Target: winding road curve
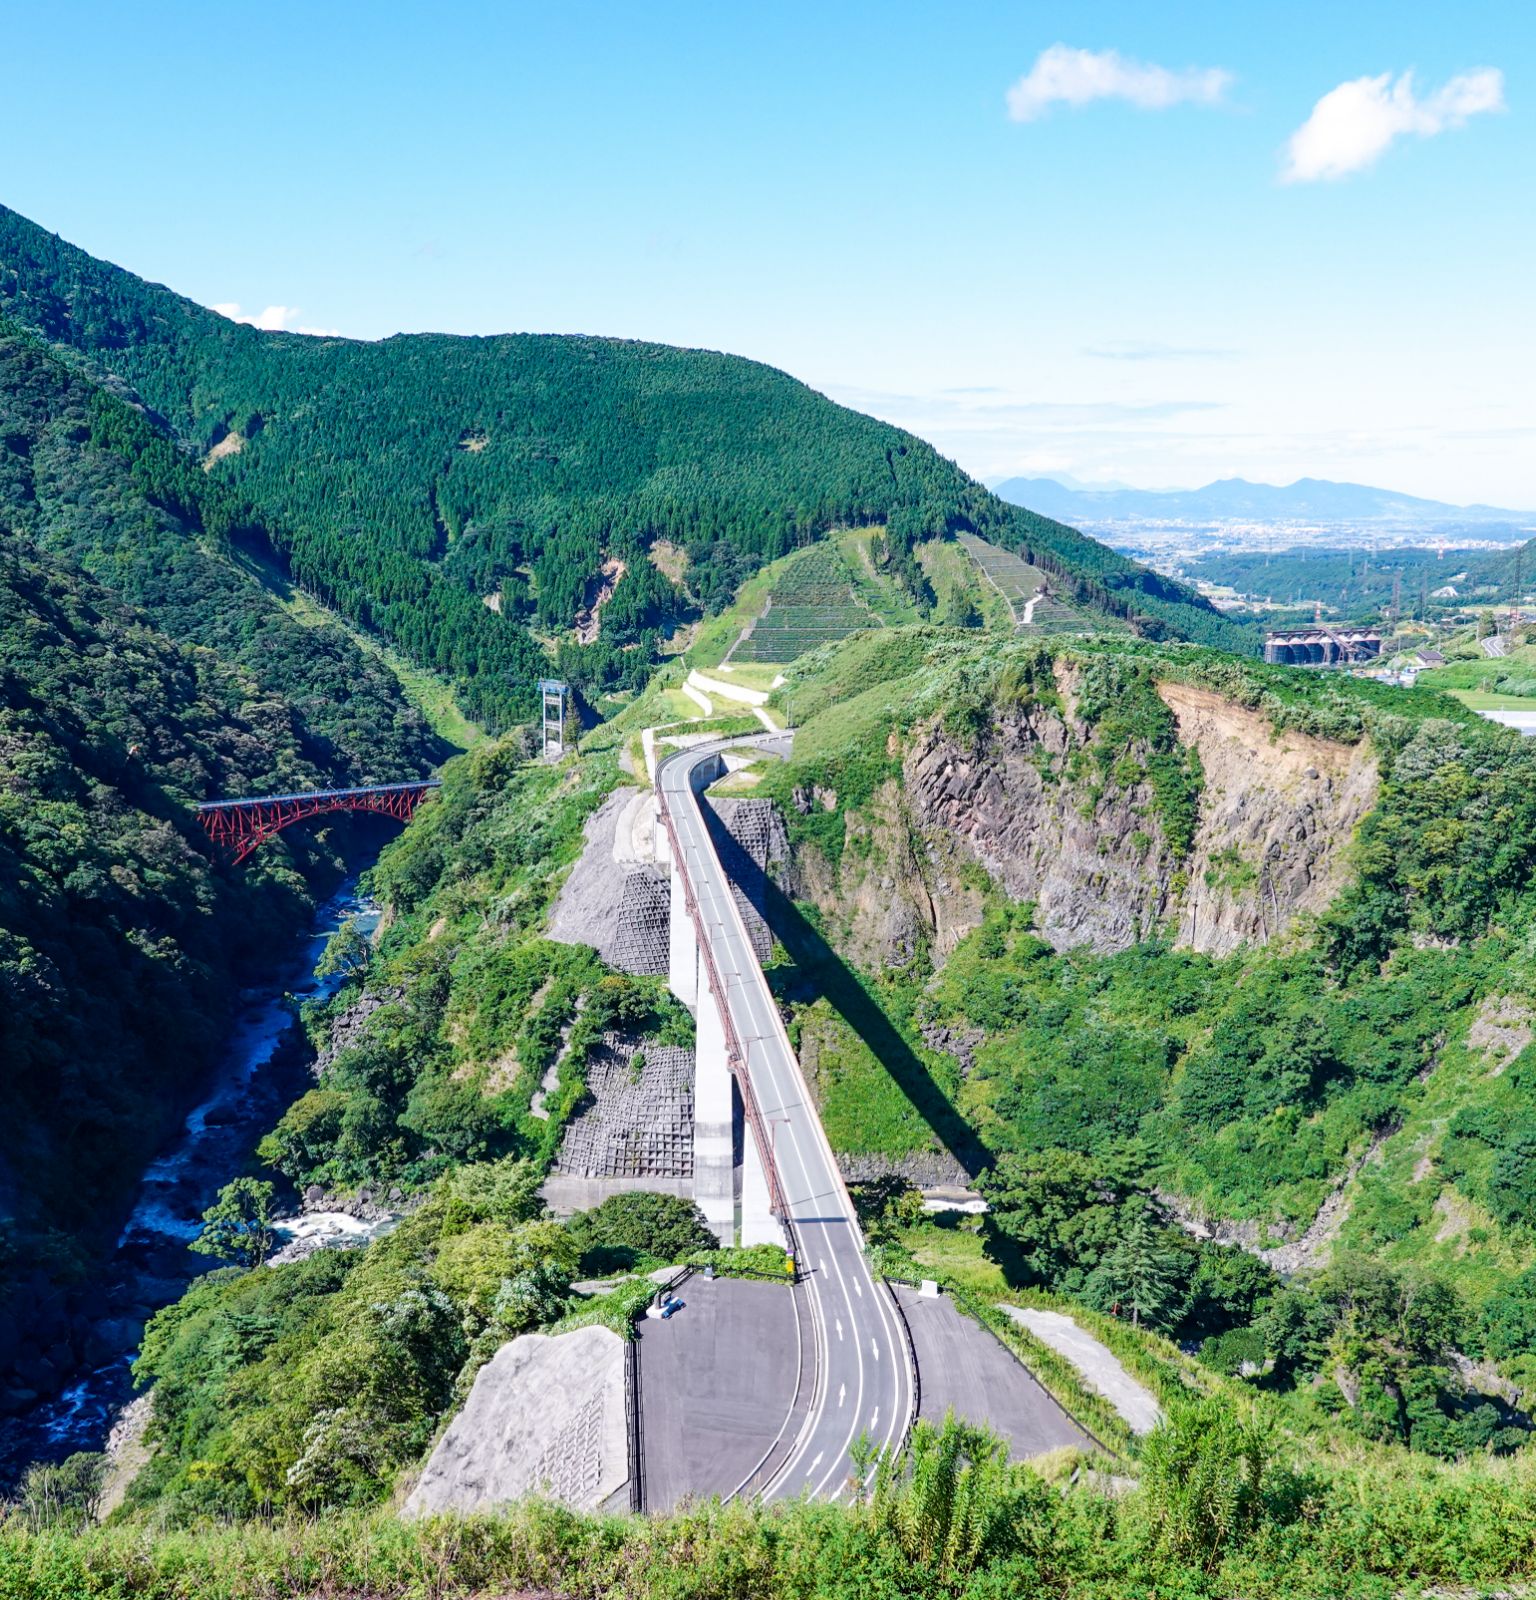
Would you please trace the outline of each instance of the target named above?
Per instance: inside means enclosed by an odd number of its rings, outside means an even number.
[[[837,1499],[849,1493],[855,1470],[851,1451],[861,1436],[892,1451],[902,1445],[916,1404],[916,1381],[906,1335],[888,1291],[870,1272],[853,1206],[707,828],[695,787],[695,769],[717,757],[723,745],[711,744],[668,756],[657,768],[657,791],[698,909],[698,936],[709,945],[736,1037],[745,1052],[744,1074],[763,1126],[772,1131],[770,1152],[810,1307],[816,1360],[813,1393],[801,1432],[762,1496],[771,1499],[809,1495]],[[775,741],[764,738],[757,747],[772,750]]]

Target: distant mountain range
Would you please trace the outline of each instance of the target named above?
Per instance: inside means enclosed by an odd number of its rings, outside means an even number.
[[[1018,477],[996,485],[994,491],[1002,499],[1070,524],[1118,521],[1210,521],[1237,520],[1357,523],[1364,521],[1414,525],[1491,524],[1531,525],[1536,514],[1480,505],[1458,506],[1363,485],[1304,478],[1284,487],[1253,482],[1235,477],[1190,490],[1141,490],[1120,487],[1097,489],[1069,486],[1049,477]]]

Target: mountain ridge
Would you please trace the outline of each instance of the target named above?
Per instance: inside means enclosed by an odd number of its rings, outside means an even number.
[[[1058,522],[1003,502],[918,438],[839,405],[779,370],[740,357],[590,336],[401,334],[374,343],[263,331],[235,322],[74,247],[0,206],[0,310],[124,382],[200,456],[233,433],[242,439],[214,468],[262,512],[279,563],[319,598],[458,682],[470,709],[500,727],[532,712],[532,685],[551,666],[589,695],[640,685],[680,618],[717,610],[752,571],[840,526],[882,526],[898,557],[925,538],[975,530],[1049,568],[1082,604],[1146,630],[1247,651],[1252,641],[1193,592]],[[627,567],[595,646],[577,647],[573,623],[604,560],[616,555]],[[687,552],[686,579],[678,585],[638,557],[663,538]]]
[[[1147,490],[1126,488],[1096,489],[1068,485],[1047,477],[1013,477],[994,486],[994,493],[1013,504],[1028,504],[1048,515],[1090,521],[1249,517],[1270,520],[1358,521],[1371,520],[1418,522],[1428,525],[1474,522],[1521,524],[1536,521],[1536,512],[1512,510],[1480,504],[1461,506],[1366,485],[1304,476],[1287,485],[1262,484],[1238,477],[1216,480],[1197,489]]]

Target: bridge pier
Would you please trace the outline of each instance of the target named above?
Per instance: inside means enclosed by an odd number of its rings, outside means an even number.
[[[695,1201],[723,1246],[736,1243],[736,1188],[735,1157],[736,1137],[741,1115],[727,1053],[726,1035],[719,1005],[707,984],[701,985],[698,998],[694,1106],[694,1145],[693,1156]]]
[[[674,996],[690,1009],[698,1007],[700,954],[696,928],[688,910],[685,890],[677,864],[673,863],[670,879],[669,954],[669,987]]]
[[[783,1249],[786,1242],[785,1231],[773,1213],[768,1177],[752,1130],[746,1129],[743,1145],[743,1160],[741,1176],[741,1243],[745,1246],[757,1244],[771,1244]],[[771,1141],[773,1135],[772,1124],[764,1131]]]

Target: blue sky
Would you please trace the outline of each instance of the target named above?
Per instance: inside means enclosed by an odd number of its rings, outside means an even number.
[[[1352,478],[1443,498],[1536,507],[1536,7],[1515,3],[991,4],[526,4],[129,5],[53,0],[5,8],[7,153],[0,199],[76,243],[196,298],[284,324],[374,338],[397,330],[594,332],[726,349],[776,364],[842,400],[915,429],[980,476],[1043,472],[1158,487],[1226,476]]]

